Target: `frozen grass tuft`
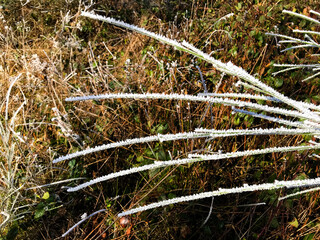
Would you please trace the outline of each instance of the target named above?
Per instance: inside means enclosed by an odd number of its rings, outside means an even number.
[[[171,141],[198,138],[205,138],[209,141],[218,137],[223,137],[247,135],[303,135],[307,134],[315,137],[319,137],[320,125],[319,106],[292,99],[275,90],[244,70],[230,62],[224,63],[203,52],[186,41],[180,42],[127,23],[95,14],[91,12],[82,12],[81,16],[101,21],[139,33],[155,39],[164,44],[168,44],[176,49],[190,54],[209,63],[221,72],[242,79],[239,83],[251,89],[256,94],[234,94],[230,93],[222,94],[205,93],[199,96],[175,94],[146,93],[142,94],[124,93],[109,93],[101,95],[81,96],[70,97],[65,101],[86,101],[93,100],[128,99],[142,100],[155,99],[206,102],[212,104],[231,106],[233,112],[241,112],[258,118],[262,118],[286,126],[277,128],[263,129],[232,129],[222,130],[197,128],[193,132],[150,136],[126,140],[94,147],[57,158],[52,162],[56,163],[103,150],[135,144],[141,144],[156,141]],[[97,183],[139,172],[157,168],[213,160],[218,160],[278,152],[285,152],[315,150],[320,148],[320,144],[305,142],[295,145],[253,149],[241,151],[213,154],[189,154],[188,158],[174,159],[163,161],[154,161],[154,163],[112,173],[89,181],[72,188],[68,188],[68,192],[77,191]],[[219,189],[215,191],[180,197],[143,206],[122,212],[118,216],[124,216],[151,209],[177,203],[229,194],[286,188],[314,187],[320,185],[320,178],[313,179],[281,181],[281,180],[270,183],[256,184],[233,188]],[[319,47],[320,45],[307,35],[306,40],[299,39],[283,35],[270,33],[270,35],[286,39],[281,43],[295,43],[299,45],[283,50],[286,51],[296,48]],[[317,72],[320,68],[318,64],[316,65],[283,65],[288,70],[311,67]],[[312,18],[284,10],[284,13],[288,13],[318,24],[320,22]],[[266,99],[267,103],[260,104],[257,100]],[[312,32],[302,32],[308,34],[317,34]],[[230,98],[240,98],[245,100],[236,100]],[[68,230],[63,236],[67,234],[72,230]],[[277,106],[271,106],[276,102]],[[283,70],[276,73],[285,72]],[[318,71],[313,77],[317,76]]]
[[[293,32],[298,33],[304,34],[302,38],[294,38],[290,36],[280,34],[270,33],[266,34],[269,35],[280,38],[279,44],[289,44],[289,46],[280,52],[290,51],[288,50],[311,48],[315,48],[320,49],[320,44],[315,40],[320,34],[320,32],[316,31],[312,31],[303,29],[294,29]],[[312,74],[301,81],[308,81],[314,79],[320,75],[320,65],[317,63],[313,64],[274,64],[275,67],[283,68],[283,69],[273,73],[273,75],[277,75],[277,74],[293,70],[308,69],[312,71]],[[287,10],[283,10],[283,14],[284,13],[306,20],[319,26],[320,21],[315,18]],[[312,10],[310,12],[319,17],[320,13]],[[313,55],[316,56],[316,54]]]
[[[270,183],[250,185],[245,184],[245,185],[241,187],[230,188],[221,188],[218,190],[210,192],[206,192],[172,199],[166,200],[140,207],[136,208],[123,212],[118,215],[119,217],[133,214],[139,212],[149,210],[154,208],[163,207],[172,204],[183,202],[192,201],[200,199],[231,194],[238,193],[251,192],[256,191],[271,190],[283,188],[310,187],[320,185],[320,178],[313,179],[302,180],[282,181],[275,181],[274,183]]]

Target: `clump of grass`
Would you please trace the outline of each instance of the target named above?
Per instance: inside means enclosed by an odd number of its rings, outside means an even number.
[[[120,142],[95,147],[58,158],[54,162],[72,159],[72,158],[111,148],[146,142],[157,141],[170,141],[182,139],[190,139],[204,137],[210,140],[221,137],[247,135],[280,134],[287,134],[302,135],[309,134],[316,138],[319,134],[320,119],[319,116],[319,107],[316,105],[295,100],[285,96],[262,82],[241,68],[236,66],[230,62],[224,63],[201,51],[185,41],[181,43],[138,27],[124,23],[123,22],[86,12],[82,12],[82,16],[99,20],[137,32],[153,38],[165,44],[171,45],[176,49],[190,54],[213,65],[218,71],[241,79],[238,83],[254,91],[256,95],[240,94],[236,95],[228,94],[221,94],[214,97],[206,96],[192,96],[184,94],[110,94],[76,97],[67,99],[67,101],[74,101],[95,100],[129,98],[138,99],[158,99],[192,101],[198,101],[207,102],[211,104],[219,104],[231,106],[234,113],[244,113],[254,117],[265,119],[286,126],[285,128],[261,129],[247,129],[237,130],[233,129],[225,130],[199,129],[188,133],[183,133],[164,135],[159,135],[148,137],[135,139],[131,139]],[[68,191],[76,191],[99,182],[141,171],[173,165],[199,162],[207,160],[214,160],[268,153],[313,150],[320,148],[319,143],[306,141],[297,145],[291,145],[283,147],[260,148],[251,150],[212,154],[206,154],[206,149],[198,149],[204,154],[189,154],[188,158],[182,159],[163,161],[156,161],[152,164],[121,171],[102,177],[93,180],[73,188],[69,188]],[[201,193],[193,195],[175,198],[154,203],[126,211],[117,216],[123,216],[158,207],[162,207],[170,204],[233,193],[237,193],[262,190],[269,190],[282,188],[303,187],[309,187],[319,185],[319,178],[302,180],[276,181],[273,183],[267,183],[248,185],[242,187],[230,188],[223,188],[216,191]],[[255,102],[251,99],[263,99],[272,100],[278,102],[276,107],[271,104]],[[230,97],[241,98],[246,100],[231,100]]]
[[[58,190],[61,184],[67,182],[57,175],[52,175],[53,172],[59,172],[63,174],[64,170],[60,168],[54,168],[50,163],[55,154],[55,140],[69,138],[75,141],[73,133],[63,131],[68,129],[68,119],[62,118],[63,109],[59,104],[58,94],[62,93],[64,89],[55,86],[57,78],[70,79],[73,75],[60,76],[62,62],[59,62],[64,45],[54,45],[58,42],[37,38],[42,34],[46,34],[47,29],[42,28],[42,16],[35,11],[30,14],[29,1],[24,5],[19,1],[10,1],[6,4],[1,4],[0,13],[0,28],[2,33],[0,41],[2,52],[0,59],[1,88],[0,95],[0,110],[1,114],[0,125],[0,239],[19,239],[36,236],[39,229],[39,219],[53,212],[62,207]],[[39,20],[38,24],[33,25],[35,19]],[[58,33],[59,37],[63,36],[63,31]],[[60,111],[54,111],[54,107],[58,107]]]
[[[12,79],[6,95],[5,101],[2,102],[1,109],[5,109],[5,113],[3,118],[0,123],[1,149],[1,158],[2,160],[0,164],[1,184],[1,215],[3,216],[0,227],[0,230],[5,229],[10,222],[19,215],[17,213],[19,208],[19,203],[21,200],[21,195],[20,191],[22,186],[19,187],[18,182],[18,170],[19,161],[15,155],[17,149],[17,143],[15,143],[15,139],[24,142],[23,138],[16,131],[16,121],[19,113],[27,102],[23,102],[18,109],[15,110],[9,119],[9,111],[10,95],[14,84],[18,81],[21,76],[21,74]]]

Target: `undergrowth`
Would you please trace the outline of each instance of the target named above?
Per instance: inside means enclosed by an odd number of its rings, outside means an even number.
[[[232,114],[232,108],[208,103],[150,99],[143,101],[128,99],[98,100],[74,103],[64,102],[68,96],[113,93],[158,93],[205,94],[204,82],[209,93],[245,92],[247,87],[236,87],[237,78],[221,74],[209,63],[159,43],[147,37],[80,16],[80,10],[93,9],[100,14],[113,17],[180,41],[185,40],[223,62],[231,61],[290,98],[317,103],[319,94],[317,78],[310,82],[300,82],[307,74],[303,71],[289,71],[275,76],[270,74],[280,69],[272,67],[273,63],[304,63],[311,60],[305,57],[312,51],[299,50],[279,53],[283,49],[276,45],[280,39],[263,34],[270,31],[292,36],[291,29],[301,24],[301,19],[280,13],[285,9],[308,14],[310,9],[291,1],[277,2],[271,1],[247,1],[231,4],[227,1],[204,2],[188,1],[181,3],[174,1],[169,3],[142,1],[122,1],[94,4],[71,1],[2,1],[1,42],[3,53],[1,57],[2,74],[1,89],[2,115],[1,122],[10,136],[9,145],[5,144],[1,135],[1,152],[6,145],[14,152],[15,180],[10,188],[17,190],[8,203],[2,199],[9,194],[1,176],[1,211],[12,214],[8,222],[5,215],[0,215],[1,223],[7,223],[1,229],[2,239],[56,239],[82,218],[100,209],[108,209],[93,216],[66,236],[71,239],[141,239],[218,238],[222,239],[239,238],[318,238],[318,191],[278,201],[279,197],[294,193],[297,189],[247,193],[224,196],[168,206],[135,214],[129,218],[129,224],[120,224],[117,214],[123,211],[150,203],[217,189],[285,180],[316,178],[318,174],[317,157],[311,156],[311,152],[277,153],[163,168],[132,175],[97,184],[74,193],[68,193],[63,185],[75,186],[83,182],[121,170],[183,157],[185,153],[198,153],[205,148],[209,153],[242,151],[250,149],[295,145],[313,140],[310,135],[294,136],[230,136],[226,138],[216,138],[209,142],[205,138],[131,145],[99,152],[59,164],[52,164],[53,159],[99,145],[160,134],[188,132],[200,127],[214,129],[274,128],[273,123],[240,113]],[[17,76],[21,76],[12,87],[7,109],[6,98],[10,84]],[[7,127],[15,113],[15,129]],[[8,169],[7,158],[0,156],[4,169]],[[309,3],[311,9],[319,10],[319,3]],[[303,29],[311,29],[315,26],[305,21]],[[230,13],[235,13],[230,19],[219,20]],[[8,111],[7,123],[4,115]]]

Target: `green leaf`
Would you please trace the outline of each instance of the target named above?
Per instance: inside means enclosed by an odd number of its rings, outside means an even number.
[[[304,173],[301,173],[294,179],[299,180],[303,180],[308,179],[308,175],[307,177],[306,173],[302,172]]]
[[[233,123],[235,125],[239,125],[241,121],[242,120],[238,117],[235,117]]]
[[[274,228],[278,228],[279,227],[279,223],[277,219],[275,218],[273,218],[270,224],[271,227]]]
[[[8,240],[12,240],[16,239],[17,236],[19,231],[18,227],[15,225],[14,226],[10,228],[9,232],[7,233],[6,238]]]
[[[92,67],[95,68],[98,66],[97,62],[95,60],[92,64]]]
[[[149,178],[153,178],[159,171],[159,169],[152,169],[148,171]]]
[[[37,219],[43,216],[45,212],[45,209],[43,208],[41,209],[39,209],[35,211],[35,213],[34,218]]]
[[[237,6],[235,7],[238,11],[242,8],[242,4],[239,2]]]
[[[161,149],[158,153],[158,160],[164,160],[162,161],[167,160],[167,158],[166,153],[162,150]]]
[[[35,210],[34,218],[37,219],[43,216],[46,210],[45,208],[45,204],[44,203],[40,203],[37,207],[36,212]]]
[[[176,198],[176,195],[172,193],[169,193],[168,195],[168,199],[171,199]]]
[[[49,198],[50,196],[49,192],[45,192],[42,197],[42,199],[46,199],[45,200]]]
[[[305,240],[313,240],[314,239],[314,235],[316,234],[312,233],[308,235],[307,235],[302,239]]]
[[[68,164],[71,169],[73,169],[74,168],[76,164],[76,160],[75,159],[71,159],[73,160],[70,160]]]
[[[283,80],[281,79],[276,78],[275,80],[274,78],[274,86],[277,88],[281,87],[283,84]]]
[[[138,161],[136,162],[142,162],[144,160],[143,156],[138,156],[136,160]]]
[[[296,218],[293,218],[295,219],[291,222],[289,222],[290,225],[296,228],[298,228],[299,223],[298,222]]]

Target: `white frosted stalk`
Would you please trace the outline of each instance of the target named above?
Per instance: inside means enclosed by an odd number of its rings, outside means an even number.
[[[109,17],[106,17],[99,15],[87,12],[81,12],[81,16],[87,17],[93,19],[109,23],[110,24],[128,29],[135,32],[148,36],[157,40],[165,44],[171,45],[180,50],[185,51],[190,53],[190,51],[175,40],[170,39],[166,37],[149,31],[143,28],[132,25]]]
[[[304,102],[300,102],[301,105],[307,108],[320,111],[320,106],[310,103]],[[279,100],[271,97],[265,97],[269,99],[268,100],[272,101],[276,101],[279,102]],[[320,70],[320,68],[318,69],[316,70]]]
[[[245,107],[273,113],[280,114],[288,116],[308,119],[316,122],[320,122],[320,118],[315,114],[310,112],[306,113],[301,113],[297,111],[291,110],[275,107],[271,107],[255,103],[248,102],[236,100],[218,98],[210,97],[203,97],[190,95],[170,94],[159,94],[155,93],[151,94],[150,93],[142,94],[120,93],[118,94],[113,94],[93,95],[77,97],[66,98],[65,101],[80,101],[91,100],[114,99],[155,99],[174,100],[197,101],[207,102],[211,103],[228,105],[230,106]],[[307,110],[300,102],[299,105],[303,106],[304,110]]]
[[[37,186],[28,188],[24,190],[38,189],[39,188],[48,187],[54,185],[56,185],[64,183],[78,180],[82,180],[86,178],[80,177],[78,178],[73,178],[64,180],[58,181],[51,183]]]
[[[318,149],[320,148],[320,143],[319,145],[301,146],[279,147],[270,148],[254,150],[249,150],[236,152],[222,153],[224,154],[207,155],[189,154],[188,158],[175,160],[163,161],[157,161],[152,164],[144,165],[145,166],[136,167],[109,174],[105,176],[99,177],[79,185],[75,187],[70,188],[66,191],[71,192],[77,191],[92,185],[105,181],[124,176],[143,171],[149,170],[171,166],[175,165],[188,164],[203,161],[208,161],[226,159],[239,157],[256,155],[269,153],[280,152],[303,151],[303,150]]]
[[[188,156],[189,158],[193,158],[200,159],[204,161],[209,160],[217,160],[226,158],[230,158],[248,156],[254,155],[271,153],[280,152],[302,151],[305,150],[320,149],[320,144],[316,145],[299,146],[279,147],[269,148],[253,150],[249,150],[237,152],[233,152],[221,154],[214,154],[210,155],[204,154],[189,154]]]
[[[319,128],[316,131],[314,128],[300,129],[290,129],[282,127],[277,128],[265,129],[260,128],[248,129],[234,129],[222,130],[197,128],[194,132],[187,133],[169,134],[164,135],[160,134],[157,135],[160,141],[160,142],[167,141],[179,140],[184,139],[201,138],[208,137],[212,138],[217,137],[238,136],[249,135],[294,135],[309,134],[316,135],[320,134],[320,125],[314,125]]]
[[[293,40],[289,42],[292,43],[303,43],[308,44],[311,42],[303,40],[302,40],[298,38],[295,38],[285,35],[273,33],[264,33],[267,35],[271,36],[278,37],[291,40]],[[282,42],[284,41],[279,41]]]
[[[320,45],[315,45],[308,44],[304,45],[299,45],[290,47],[280,51],[281,52],[289,51],[289,50],[301,48],[305,48],[309,47],[318,48],[320,47]]]
[[[67,190],[68,192],[72,192],[77,191],[100,182],[107,181],[116,178],[128,175],[135,173],[144,171],[149,170],[166,167],[169,166],[182,164],[191,163],[198,161],[199,161],[199,159],[191,158],[193,159],[187,158],[185,159],[174,160],[166,161],[156,161],[155,163],[142,166],[119,171],[119,172],[112,173],[89,181],[79,185],[75,187],[68,188]]]
[[[95,148],[91,148],[84,150],[80,151],[70,154],[57,158],[53,160],[53,163],[57,163],[61,161],[67,160],[92,153],[105,150],[119,147],[124,146],[130,145],[143,142],[142,141],[141,138],[137,138],[133,139],[128,139],[124,141],[120,141],[115,143],[112,143],[94,147]],[[151,136],[153,137],[147,137],[143,138],[144,142],[148,142],[157,141],[159,137],[155,136]]]
[[[310,10],[310,13],[312,13],[316,15],[320,16],[320,13],[316,11],[312,10]]]
[[[277,43],[279,44],[288,43],[298,43],[296,41],[292,40],[281,40]]]
[[[293,32],[300,33],[312,34],[316,35],[320,35],[320,32],[313,31],[307,30],[302,30],[294,29]]]
[[[12,88],[15,83],[20,77],[22,74],[21,72],[19,75],[12,80],[8,89],[6,96],[6,101],[5,116],[5,121],[9,120],[8,119],[8,113],[9,107],[8,108],[9,103],[9,100]]]
[[[238,93],[199,93],[198,96],[211,96],[215,97],[232,98],[242,98],[258,100],[274,101],[278,102],[281,101],[277,99],[272,97],[261,95],[244,94]]]
[[[240,81],[240,80],[234,85],[241,85],[246,88],[254,90],[254,91],[268,95],[269,95],[267,92],[255,86],[253,86],[253,85],[246,82]]]
[[[315,78],[315,77],[320,75],[320,72],[319,72],[315,74],[306,78],[303,80],[302,81],[302,82],[310,80],[314,78]]]
[[[254,135],[269,134],[315,134],[319,133],[311,128],[309,130],[293,129],[278,128],[279,129],[264,129],[242,130],[235,130],[231,129],[227,130],[216,130],[209,132],[202,132],[198,131],[186,133],[170,134],[159,134],[155,136],[151,136],[140,138],[128,139],[124,141],[115,142],[115,143],[106,144],[92,148],[80,151],[60,157],[53,160],[53,163],[57,163],[65,160],[69,160],[77,157],[82,156],[96,152],[114,148],[136,144],[141,143],[145,143],[149,142],[160,141],[160,142],[177,140],[198,138],[211,137],[222,137],[242,135],[249,135],[256,134]]]
[[[320,134],[319,130],[317,131],[313,129],[290,129],[282,127],[277,128],[265,129],[260,128],[250,129],[235,129],[221,130],[209,129],[199,128],[195,129],[195,132],[202,133],[207,133],[213,135],[228,134],[237,135],[235,136],[244,135],[284,135],[289,134],[287,135],[296,134]]]
[[[146,35],[150,37],[158,40],[162,42],[166,43],[170,45],[174,45],[182,47],[180,43],[176,41],[154,33],[146,30],[142,28],[126,23],[122,21],[117,20],[112,18],[106,17],[99,15],[87,12],[81,12],[81,16],[87,17],[93,19],[105,22],[134,31],[144,35]]]
[[[289,71],[301,68],[302,67],[297,66],[299,67],[292,67],[281,70],[273,73],[271,74],[274,76],[278,75],[277,74]]]
[[[302,123],[305,123],[303,124],[309,127],[309,128],[320,129],[320,125],[316,123],[306,120]]]
[[[234,16],[234,13],[230,13],[226,15],[217,20],[214,24],[215,25],[221,21],[226,20],[226,19],[231,17]]]
[[[317,20],[313,18],[309,17],[305,15],[290,11],[286,10],[284,10],[281,12],[294,16],[307,20],[311,22],[313,22],[317,24],[320,24],[320,21]]]
[[[310,42],[316,44],[314,45],[318,45],[318,43],[313,40],[308,34],[305,34],[305,38],[307,38]]]
[[[210,134],[191,132],[187,133],[169,134],[158,134],[158,135],[139,138],[129,139],[126,140],[113,143],[97,146],[93,148],[89,148],[85,150],[80,151],[60,157],[53,160],[53,163],[57,163],[61,161],[72,159],[77,157],[82,156],[96,152],[119,147],[127,146],[140,143],[145,143],[157,141],[163,142],[164,141],[168,141],[186,139],[199,138],[208,137],[211,135]]]
[[[320,67],[320,64],[273,64],[274,67],[299,67],[303,68],[308,67],[312,68],[316,67]]]
[[[294,108],[311,116],[315,114],[311,113],[308,109],[306,109],[300,104],[301,102],[293,100],[287,97],[265,84],[260,81],[251,75],[246,71],[240,67],[236,66],[231,62],[224,64],[221,62],[213,58],[207,54],[202,52],[188,43],[184,41],[182,45],[186,46],[196,53],[199,56],[206,61],[212,63],[217,69],[216,65],[216,61],[220,63],[218,64],[220,68],[224,69],[224,72],[231,75],[236,76],[250,83],[266,92],[273,97],[278,99]],[[223,66],[220,65],[223,64]]]
[[[107,211],[106,209],[103,209],[99,210],[95,212],[84,218],[78,222],[66,231],[61,237],[66,237],[72,230],[78,226],[83,222],[95,215],[101,212],[103,212]]]
[[[287,195],[283,197],[278,198],[278,202],[279,201],[289,198],[299,195],[304,194],[309,192],[318,191],[320,190],[320,187],[315,187],[317,188],[313,188],[301,191],[291,194]]]
[[[230,194],[249,192],[268,190],[272,190],[284,188],[308,187],[320,185],[320,178],[313,179],[300,180],[282,181],[276,181],[273,183],[256,184],[250,185],[245,184],[245,185],[241,187],[229,188],[220,188],[219,190],[208,192],[200,193],[192,195],[180,197],[175,198],[158,202],[128,210],[118,214],[118,217],[129,215],[148,210],[173,204],[197,200],[205,198],[220,196]]]
[[[233,108],[233,112],[237,112],[247,114],[252,116],[255,117],[263,119],[281,124],[283,124],[289,126],[300,128],[309,128],[309,126],[308,125],[297,121],[293,121],[281,119],[279,118],[273,117],[263,114],[259,114],[254,112],[241,109]]]
[[[114,19],[101,16],[86,12],[82,12],[81,15],[87,17],[98,20],[107,22],[118,26],[123,27],[128,29],[148,36],[175,47],[179,50],[181,50],[191,54],[212,64],[218,70],[233,76],[236,76],[260,88],[265,91],[270,95],[278,99],[296,109],[308,115],[313,116],[313,114],[307,109],[300,105],[300,102],[291,99],[278,92],[272,88],[265,84],[260,81],[241,68],[236,66],[230,62],[224,63],[201,51],[185,41],[181,44],[176,41],[154,33],[148,31],[142,28],[137,27]]]
[[[5,216],[5,218],[2,222],[1,224],[0,222],[0,230],[4,225],[5,227],[5,225],[10,219],[10,214],[6,213],[8,212],[1,211],[0,214],[4,216]]]

